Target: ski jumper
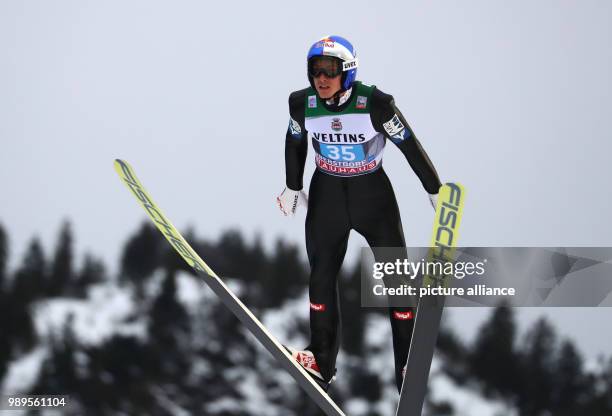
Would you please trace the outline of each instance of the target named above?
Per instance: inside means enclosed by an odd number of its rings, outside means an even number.
[[[305,229],[307,252],[311,270],[309,288],[311,341],[307,349],[312,351],[325,379],[333,377],[339,345],[339,307],[337,287],[337,277],[346,252],[350,230],[354,230],[364,236],[370,247],[406,247],[399,210],[392,186],[382,167],[382,158],[386,140],[390,140],[401,150],[428,193],[436,195],[441,185],[436,171],[405,119],[396,107],[392,96],[384,93],[375,87],[355,82],[351,89],[349,98],[339,105],[330,105],[319,98],[312,87],[294,92],[289,97],[290,118],[285,143],[286,186],[294,190],[302,190],[304,168],[308,145],[311,140],[315,153],[316,170],[311,180]],[[414,309],[407,307],[403,308],[391,307],[389,311],[393,337],[396,377],[399,390],[402,380],[402,370],[406,361],[414,324]]]

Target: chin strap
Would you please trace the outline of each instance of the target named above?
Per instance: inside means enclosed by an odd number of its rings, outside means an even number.
[[[352,91],[352,87],[347,90],[340,90],[336,93],[335,93],[333,97],[325,101],[327,105],[334,106],[340,106],[348,101],[351,96]]]

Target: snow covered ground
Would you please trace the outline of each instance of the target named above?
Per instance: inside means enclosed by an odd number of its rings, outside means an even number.
[[[52,336],[60,336],[66,323],[72,319],[71,326],[81,343],[88,345],[95,345],[115,334],[133,335],[144,338],[146,334],[146,328],[143,321],[126,322],[127,318],[136,312],[134,303],[129,292],[120,288],[115,283],[107,283],[91,287],[88,294],[88,298],[84,300],[72,299],[57,299],[36,303],[34,310],[36,332],[45,340]]]
[[[115,334],[133,335],[139,337],[146,337],[146,327],[144,319],[134,320],[129,319],[135,311],[135,306],[130,292],[122,289],[113,282],[91,286],[87,299],[65,299],[61,298],[42,301],[35,303],[32,310],[35,329],[40,339],[39,345],[32,351],[11,363],[2,384],[2,392],[14,394],[28,391],[38,377],[41,365],[44,360],[48,355],[50,348],[50,342],[53,337],[60,338],[68,321],[79,343],[87,345],[96,345]]]
[[[3,382],[1,391],[5,394],[23,393],[29,390],[38,376],[42,362],[47,357],[48,351],[45,347],[40,346],[29,353],[12,362],[8,368],[8,372]]]
[[[438,402],[446,402],[451,403],[455,411],[454,416],[518,416],[518,412],[499,401],[484,399],[472,390],[459,386],[452,380],[439,371],[440,361],[434,358],[430,374],[430,389],[433,401]]]
[[[85,300],[69,299],[56,299],[39,302],[33,306],[35,327],[41,339],[39,346],[29,353],[12,362],[2,385],[2,392],[15,394],[28,391],[36,380],[44,360],[48,356],[51,336],[61,336],[65,326],[69,322],[78,340],[87,345],[97,345],[115,334],[133,335],[142,338],[146,337],[147,318],[142,315],[142,305],[135,304],[131,291],[111,282],[92,286]],[[384,415],[394,415],[398,396],[394,383],[390,328],[387,317],[369,315],[366,328],[366,345],[369,350],[379,351],[366,359],[363,364],[373,373],[379,374],[385,383],[382,398],[376,403],[369,403],[359,398],[347,400],[344,406],[346,412],[352,416],[365,415],[375,410]],[[431,384],[433,400],[450,402],[460,416],[517,416],[516,412],[501,403],[485,400],[469,389],[455,384],[439,371],[439,362],[434,358]],[[258,371],[233,368],[226,375],[238,380],[238,388],[244,398],[238,402],[222,398],[206,406],[209,411],[240,411],[255,415],[274,416],[278,414],[270,406],[266,406],[266,393]],[[291,329],[297,320],[307,320],[309,314],[307,292],[301,296],[287,301],[279,310],[269,311],[259,318],[281,342],[297,346],[304,346],[308,341]],[[179,273],[177,277],[177,296],[191,314],[195,314],[206,299],[208,304],[215,300],[213,294],[196,278],[186,273]],[[342,368],[348,365],[348,356],[341,351],[338,361],[339,374],[338,381],[334,387],[350,397],[348,380],[342,378]],[[155,274],[146,290],[148,299],[158,293],[162,279],[162,274]],[[282,395],[294,391],[293,382],[289,376],[280,375]],[[168,399],[164,407],[180,415],[188,414]],[[259,355],[263,361],[257,364],[256,368],[265,368],[271,359],[266,352]],[[241,288],[235,283],[231,286],[239,292]],[[241,374],[228,374],[239,370]],[[263,412],[266,408],[271,411]]]

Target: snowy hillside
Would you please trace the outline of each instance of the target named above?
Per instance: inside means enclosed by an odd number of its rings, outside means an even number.
[[[215,396],[201,405],[207,414],[239,414],[272,416],[292,414],[290,409],[291,403],[307,400],[291,378],[281,370],[265,350],[243,328],[239,328],[250,346],[245,350],[243,345],[224,345],[224,339],[217,339],[211,321],[219,314],[230,323],[234,321],[227,311],[214,311],[219,302],[205,286],[190,274],[180,273],[176,277],[176,296],[195,323],[192,343],[223,353],[228,360],[225,366],[216,368],[221,374],[210,374],[213,370],[211,364],[194,355],[189,361],[191,376],[195,379],[204,375],[221,378],[234,385],[236,394]],[[26,355],[12,362],[2,385],[2,392],[26,393],[35,385],[45,359],[49,357],[52,340],[61,338],[69,326],[80,346],[97,346],[118,334],[147,341],[150,317],[146,312],[161,290],[163,273],[156,271],[145,288],[145,298],[136,302],[133,290],[112,283],[98,284],[89,289],[87,299],[82,300],[62,298],[37,302],[33,307],[35,326],[40,339],[38,347]],[[343,406],[348,415],[356,416],[372,414],[393,415],[398,397],[393,381],[392,356],[390,330],[387,319],[381,316],[369,315],[366,328],[366,350],[372,352],[366,358],[350,356],[341,351],[338,361],[338,379],[331,391],[332,397],[339,392],[344,399]],[[458,386],[438,371],[439,365],[435,360],[432,371],[432,396],[436,402],[449,402],[460,412],[456,415],[485,416],[512,416],[516,414],[499,403],[490,402],[482,399],[468,389]],[[300,347],[306,345],[307,338],[296,329],[296,322],[308,322],[308,300],[305,291],[301,297],[287,301],[280,309],[266,312],[261,320],[283,343]],[[350,389],[349,370],[351,366],[365,366],[366,370],[380,377],[384,385],[380,401],[371,402],[361,397],[352,397]],[[160,405],[176,414],[194,414],[172,401],[172,394],[159,394]],[[75,366],[84,368],[87,359],[83,353],[76,355]],[[239,294],[241,288],[234,283],[231,287]],[[271,407],[270,399],[281,405]],[[251,366],[239,365],[254,360]],[[172,391],[172,386],[157,386]]]

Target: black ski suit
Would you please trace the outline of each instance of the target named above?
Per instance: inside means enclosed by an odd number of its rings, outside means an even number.
[[[306,220],[306,244],[311,271],[309,288],[311,341],[307,348],[313,352],[324,378],[329,379],[333,376],[339,345],[339,321],[337,276],[345,255],[350,229],[363,235],[371,247],[405,247],[405,243],[398,205],[390,182],[382,167],[382,153],[386,139],[393,141],[404,155],[428,193],[437,194],[441,183],[433,166],[405,119],[395,106],[393,97],[373,87],[357,82],[352,86],[350,98],[339,105],[319,99],[312,88],[296,91],[289,96],[290,120],[285,144],[286,186],[294,190],[301,190],[308,143],[310,138],[316,153],[317,168],[310,183],[308,208]],[[400,390],[414,323],[414,308],[389,308],[395,359],[396,381]]]

